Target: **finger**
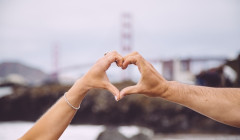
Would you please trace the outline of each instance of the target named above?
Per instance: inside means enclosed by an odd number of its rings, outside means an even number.
[[[119,55],[117,55],[115,59],[115,61],[118,67],[122,67],[123,61],[123,57]]]
[[[136,64],[137,60],[134,56],[127,56],[129,57],[125,57],[124,60],[122,67],[124,69],[126,69],[127,68],[129,64]]]
[[[116,62],[117,66],[122,67],[123,59],[123,58],[120,54],[115,51],[107,53],[106,58],[108,61],[107,60],[108,64],[108,68],[111,64],[111,63]]]
[[[127,68],[129,64],[133,64],[138,65],[138,61],[142,61],[139,59],[142,58],[140,54],[138,52],[134,52],[129,54],[123,58],[124,60],[123,64],[122,69],[126,69]]]
[[[118,89],[113,85],[111,83],[107,83],[105,88],[109,91],[114,95],[116,101],[118,101],[120,98],[120,93]]]
[[[136,85],[132,86],[130,86],[125,88],[120,91],[120,98],[121,100],[124,96],[132,94],[139,93],[139,91],[140,91],[138,86]]]

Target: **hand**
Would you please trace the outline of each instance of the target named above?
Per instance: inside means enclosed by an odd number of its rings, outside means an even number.
[[[138,68],[141,74],[141,78],[137,85],[132,86],[124,88],[120,93],[120,99],[127,95],[132,94],[138,93],[153,97],[160,96],[164,96],[164,93],[167,91],[168,87],[168,82],[155,70],[153,66],[142,57],[139,53],[135,52],[132,53],[124,57],[122,68],[125,69],[127,68],[129,64],[132,64],[137,65]]]
[[[92,67],[80,80],[81,80],[81,84],[78,85],[84,84],[83,85],[87,91],[88,90],[92,88],[101,88],[109,90],[115,97],[116,100],[119,100],[120,98],[119,90],[113,85],[110,82],[106,74],[107,69],[108,69],[113,62],[117,62],[117,66],[122,67],[123,59],[124,58],[115,51],[107,53],[104,57],[103,57],[98,60]]]

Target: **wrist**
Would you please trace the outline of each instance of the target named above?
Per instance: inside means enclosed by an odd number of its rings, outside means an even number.
[[[164,81],[163,83],[162,81],[159,87],[158,94],[160,97],[165,99],[168,100],[172,95],[175,91],[176,89],[175,90],[177,83],[176,81]]]
[[[184,92],[185,92],[186,87],[185,86],[184,84],[174,81],[168,81],[168,89],[165,93],[163,97],[165,99],[169,101],[172,101],[173,102],[182,104],[183,102],[187,101],[187,97]]]
[[[77,96],[80,97],[84,97],[85,95],[90,89],[86,84],[86,81],[82,78],[81,78],[77,80],[69,90],[68,92],[72,92],[73,93]]]

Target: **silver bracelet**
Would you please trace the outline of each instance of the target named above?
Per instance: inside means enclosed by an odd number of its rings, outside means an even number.
[[[74,109],[77,110],[80,108],[80,104],[79,107],[75,107],[67,100],[66,95],[67,92],[64,93],[64,98],[65,100],[68,104],[70,106]]]

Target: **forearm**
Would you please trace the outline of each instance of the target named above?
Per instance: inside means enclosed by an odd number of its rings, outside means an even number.
[[[61,97],[35,124],[21,139],[32,139],[49,140],[58,139],[69,124],[77,111],[73,107],[78,107],[81,103],[87,91],[92,88],[101,88],[106,89],[113,93],[116,98],[119,98],[119,90],[114,86],[110,82],[106,74],[106,70],[110,67],[111,63],[116,62],[118,66],[122,66],[123,59],[116,51],[105,54],[103,58],[99,59],[87,73],[73,85],[71,89],[67,92],[66,96],[69,103],[65,101],[64,97]]]
[[[182,84],[177,82],[169,82],[169,86],[167,91],[161,96],[165,99],[185,106],[213,119],[226,124],[238,127],[240,127],[240,89],[234,88],[214,88],[198,86]]]
[[[68,105],[64,98],[65,97],[61,97],[35,124],[21,139],[43,139],[48,140],[58,139],[67,127],[73,118],[77,110],[73,109],[72,107]],[[79,79],[67,93],[66,95],[67,99],[72,105],[76,107],[80,105],[82,100],[83,100],[84,96],[87,91],[87,89],[83,88],[80,80]]]

